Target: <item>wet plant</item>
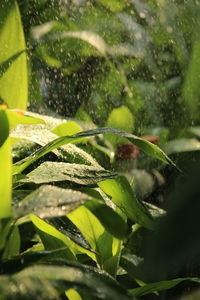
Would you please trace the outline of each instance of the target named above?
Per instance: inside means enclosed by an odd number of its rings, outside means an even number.
[[[198,300],[200,278],[199,206],[199,190],[198,186],[200,137],[198,109],[198,81],[197,74],[199,39],[193,28],[194,23],[198,24],[199,2],[161,1],[35,1],[13,1],[2,0],[0,6],[0,231],[0,299],[67,299],[71,300],[116,299],[189,299],[188,293]],[[190,23],[184,16],[191,16]]]

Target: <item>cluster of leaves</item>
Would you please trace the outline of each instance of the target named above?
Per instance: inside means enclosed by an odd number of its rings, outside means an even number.
[[[151,295],[171,288],[182,282],[189,281],[196,287],[199,282],[199,255],[200,245],[198,236],[199,210],[196,175],[190,180],[178,197],[183,197],[181,205],[177,202],[168,214],[158,207],[143,201],[148,179],[152,190],[152,178],[147,171],[134,169],[135,158],[141,149],[144,154],[139,157],[152,167],[156,158],[160,163],[156,165],[160,170],[164,163],[176,170],[176,165],[158,146],[149,142],[147,137],[138,137],[131,132],[155,133],[160,135],[161,144],[167,137],[167,129],[157,128],[150,132],[145,130],[145,125],[176,126],[180,131],[181,120],[185,121],[184,113],[189,111],[192,118],[198,123],[197,109],[199,92],[198,85],[198,60],[199,38],[193,30],[194,21],[198,26],[199,6],[196,2],[184,3],[165,1],[103,1],[56,1],[40,0],[12,1],[2,0],[0,6],[0,98],[6,105],[0,106],[0,238],[0,299],[67,299],[71,300],[114,299],[135,299],[146,295],[150,299]],[[184,131],[185,138],[170,141],[165,148],[167,154],[196,151],[200,149],[198,138],[200,134],[199,127],[191,127]],[[59,112],[67,115],[74,115],[83,122],[26,112],[28,93],[30,102],[39,104],[43,96]],[[118,172],[120,158],[130,154],[132,159],[128,161],[129,169],[133,169],[135,180],[132,187],[128,178]],[[175,121],[169,124],[171,111],[175,112],[175,108],[180,110]],[[189,12],[192,17],[191,22],[181,21]],[[137,186],[137,176],[143,177]],[[146,154],[155,159],[146,160]],[[106,127],[96,128],[96,123]],[[193,200],[192,209],[188,199]],[[142,119],[144,127],[139,126]],[[186,160],[184,155],[180,160]],[[192,55],[188,50],[192,48]]]
[[[145,293],[144,287],[127,290],[114,279],[120,274],[120,264],[125,271],[129,267],[133,273],[132,266],[139,264],[141,259],[129,254],[123,244],[133,230],[127,226],[127,217],[131,222],[150,230],[155,229],[155,219],[146,206],[137,200],[131,187],[126,178],[103,168],[89,153],[78,147],[76,143],[89,143],[92,138],[92,148],[95,142],[93,136],[106,133],[113,133],[127,139],[149,154],[167,163],[171,163],[170,159],[158,147],[143,139],[116,129],[108,127],[83,131],[76,122],[64,122],[60,119],[40,115],[37,119],[35,114],[8,110],[2,105],[0,113],[1,128],[3,129],[1,136],[1,170],[1,260],[1,281],[0,288],[3,299],[28,299],[36,297],[42,299],[58,299],[64,292],[71,299],[88,297],[95,298],[115,299],[119,297],[123,299],[133,299],[135,294],[139,296]],[[150,288],[150,292],[161,289],[171,287],[185,279],[179,279],[178,281],[164,282],[157,287]],[[16,163],[12,166],[11,158],[11,143],[13,147],[12,155]],[[153,206],[152,211],[156,211],[159,216],[159,210]],[[65,135],[74,131],[79,133],[71,135]],[[13,188],[10,187],[13,180]],[[32,153],[27,156],[28,151]]]

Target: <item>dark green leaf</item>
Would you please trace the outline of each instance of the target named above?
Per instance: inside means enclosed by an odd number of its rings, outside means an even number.
[[[130,291],[132,295],[139,297],[144,295],[148,294],[165,290],[172,288],[178,284],[184,281],[188,280],[194,282],[200,283],[200,279],[198,278],[191,278],[187,277],[189,278],[180,278],[164,281],[157,282],[153,283],[145,284],[145,285],[138,288],[136,288]]]
[[[67,263],[67,261],[61,261],[62,266],[48,265],[37,265],[27,268],[22,271],[11,276],[1,276],[0,281],[0,295],[6,297],[11,297],[8,299],[20,299],[18,300],[27,299],[58,299],[59,292],[62,293],[68,288],[76,286],[77,289],[81,291],[86,291],[89,296],[93,296],[97,299],[114,300],[118,299],[125,300],[134,299],[132,296],[128,295],[126,291],[114,280],[106,273],[91,267],[86,267],[77,263]]]

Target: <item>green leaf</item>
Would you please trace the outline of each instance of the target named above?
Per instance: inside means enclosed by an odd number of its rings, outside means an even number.
[[[80,295],[76,290],[71,288],[72,289],[69,289],[65,292],[67,293],[65,293],[69,300],[82,300],[83,299]]]
[[[146,153],[164,162],[176,166],[167,155],[157,146],[141,138],[131,134],[113,128],[105,127],[103,128],[95,129],[81,132],[71,136],[60,137],[60,138],[54,140],[38,150],[28,157],[14,165],[13,170],[15,174],[22,172],[26,168],[32,163],[38,159],[56,148],[66,144],[80,141],[81,138],[86,137],[95,136],[100,134],[109,133],[109,132],[126,138],[140,148]]]
[[[24,52],[26,51],[22,50],[8,58],[7,60],[1,63],[0,68],[0,79],[9,68],[16,59]]]
[[[82,131],[82,129],[78,123],[74,121],[68,121],[59,125],[51,131],[55,134],[59,136],[61,136],[72,135]]]
[[[65,216],[62,217],[50,218],[44,220],[51,225],[60,232],[67,236],[68,237],[76,244],[80,246],[85,249],[93,252],[90,246],[83,236],[78,228],[72,223],[70,219]]]
[[[92,249],[96,252],[96,258],[99,265],[105,270],[109,273],[115,276],[117,269],[121,247],[121,242],[113,237],[110,233],[108,233],[93,213],[87,208],[83,206],[81,206],[66,216],[78,227],[81,232],[90,245]]]
[[[131,133],[134,129],[134,119],[133,115],[129,109],[125,106],[121,106],[121,107],[115,109],[114,108],[110,114],[106,123],[106,126],[115,128],[119,129],[124,130]],[[108,133],[107,135],[106,133],[106,138],[110,141],[113,146],[115,147],[120,143],[127,142],[127,140],[121,137]]]
[[[139,297],[148,294],[165,290],[175,287],[178,284],[184,281],[188,281],[187,280],[194,282],[200,283],[200,279],[198,278],[191,278],[187,277],[189,278],[180,278],[164,281],[157,282],[153,283],[145,284],[144,286],[130,290],[130,293],[133,295]]]
[[[10,127],[8,117],[6,112],[3,108],[2,111],[0,108],[0,147],[2,146],[8,137],[9,135],[9,131]]]
[[[151,215],[147,209],[142,203],[137,200],[131,187],[128,181],[125,177],[121,176],[115,179],[111,179],[98,183],[99,187],[108,195],[110,196],[112,201],[132,220],[137,223],[149,229],[154,229],[155,225],[154,221]]]
[[[19,230],[17,226],[13,226],[13,228],[12,228],[7,241],[6,244],[5,250],[4,250],[2,258],[4,259],[4,260],[16,255],[19,254],[20,250],[20,235]]]
[[[115,177],[117,175],[102,168],[98,168],[91,166],[79,164],[66,163],[60,162],[44,162],[38,167],[26,175],[27,176],[25,179],[21,179],[20,182],[26,183],[28,182],[32,182],[37,184],[55,182],[64,181],[68,181],[83,185],[93,185],[101,181],[106,179]]]
[[[89,250],[82,247],[70,240],[70,238],[54,227],[50,224],[39,218],[35,215],[31,214],[30,216],[33,223],[37,229],[38,232],[41,238],[46,250],[53,250],[65,247],[67,247],[65,255],[68,259],[76,260],[76,254],[80,253],[84,253],[91,257],[94,261],[95,259],[95,254],[90,251]]]
[[[1,201],[0,218],[5,218],[10,216],[11,214],[11,210],[12,178],[12,160],[11,149],[10,138],[8,137],[9,131],[9,121],[5,110],[0,110],[0,197]]]
[[[44,146],[48,143],[50,143],[58,137],[49,130],[48,129],[50,126],[49,122],[52,119],[53,124],[60,121],[59,120],[54,118],[47,119],[42,116],[42,118],[48,124],[44,125],[37,125],[37,124],[33,126],[32,125],[26,126],[28,125],[20,125],[15,128],[11,133],[11,137],[15,139],[25,139],[38,144],[42,146]],[[89,154],[80,148],[75,145],[71,144],[67,144],[62,146],[57,149],[54,148],[52,151],[57,157],[63,161],[82,164],[91,165],[98,167],[100,167],[96,160]],[[33,116],[38,116],[35,114],[33,114]],[[79,139],[79,141],[81,140],[83,139]]]
[[[98,219],[108,232],[116,238],[119,239],[123,239],[127,236],[127,232],[128,230],[127,225],[121,216],[110,207],[98,201],[94,200],[90,200],[85,203],[85,205]]]
[[[24,124],[28,125],[33,124],[43,124],[45,123],[42,119],[29,116],[26,116],[24,111],[12,110],[6,110],[7,115],[9,120],[10,128],[11,129],[12,129],[17,126],[16,125],[20,124]]]
[[[25,50],[26,48],[20,14],[17,2],[13,0],[8,1],[6,0],[2,0],[0,6],[0,65],[4,64],[4,72],[5,70],[5,65],[8,60],[12,58],[12,63],[5,73],[0,77],[0,97],[8,104],[9,108],[15,108],[26,109],[27,103],[28,90],[27,73],[27,66]],[[17,55],[21,52],[25,52],[19,55]]]
[[[49,185],[43,185],[27,196],[15,206],[15,216],[20,217],[24,216],[30,213],[33,213],[39,217],[42,218],[52,217],[65,215],[76,208],[87,200],[88,200],[92,197],[87,196],[87,195],[80,192],[66,189],[64,189]]]

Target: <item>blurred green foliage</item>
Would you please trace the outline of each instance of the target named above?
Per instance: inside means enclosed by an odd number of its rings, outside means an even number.
[[[184,127],[199,121],[198,111],[199,95],[199,62],[198,55],[200,44],[198,35],[200,10],[199,1],[137,0],[88,1],[84,0],[76,1],[53,1],[19,0],[26,40],[29,59],[30,78],[29,99],[31,107],[36,106],[39,100],[59,113],[66,116],[75,116],[77,111],[80,107],[89,113],[96,124],[103,125],[112,109],[124,105],[128,107],[136,118],[136,131],[143,132],[145,126],[162,126],[171,128],[171,135],[175,136]]]

